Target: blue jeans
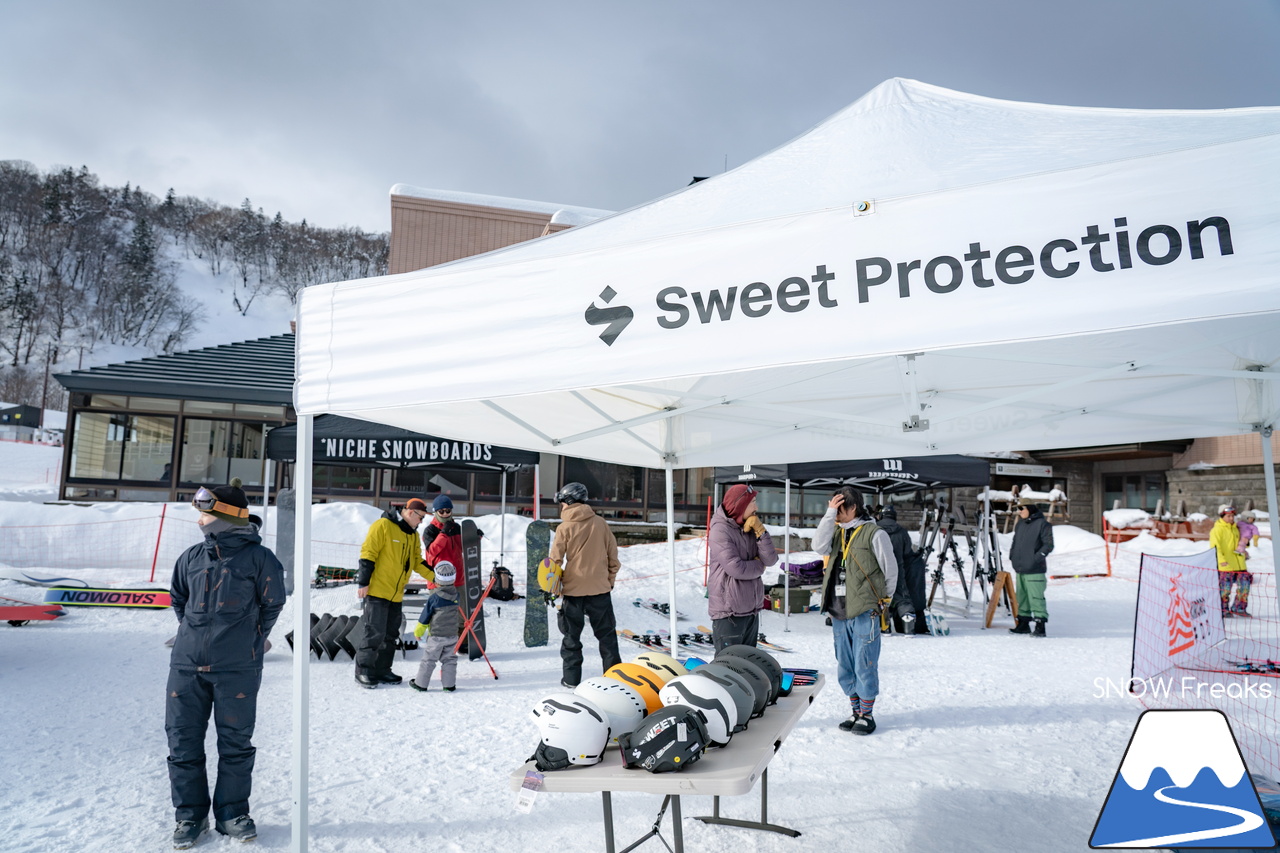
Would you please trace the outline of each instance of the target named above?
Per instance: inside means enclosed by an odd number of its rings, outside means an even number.
[[[851,619],[832,619],[835,656],[838,663],[838,681],[846,696],[857,696],[862,699],[875,699],[879,692],[878,667],[881,645],[881,630],[879,618],[873,611],[867,611]]]

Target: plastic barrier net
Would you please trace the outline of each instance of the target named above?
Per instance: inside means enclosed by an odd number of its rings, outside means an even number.
[[[1213,550],[1198,555],[1170,558],[1143,554],[1141,562],[1130,691],[1148,709],[1218,709],[1227,715],[1250,770],[1274,778],[1280,777],[1280,632],[1274,571],[1252,572],[1246,599],[1237,577],[1224,604],[1222,580]]]

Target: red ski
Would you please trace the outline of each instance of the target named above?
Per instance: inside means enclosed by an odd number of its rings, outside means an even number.
[[[8,621],[10,625],[18,626],[34,620],[52,620],[66,614],[59,604],[38,604],[16,599],[0,596],[0,621]]]

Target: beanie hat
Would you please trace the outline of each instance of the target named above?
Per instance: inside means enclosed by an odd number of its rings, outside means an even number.
[[[453,510],[453,502],[447,495],[441,494],[434,499],[432,506],[432,511],[437,512],[441,510]]]
[[[218,503],[230,508],[245,510],[244,514],[234,514],[230,512],[219,510],[216,503],[211,509],[201,511],[206,512],[230,523],[235,526],[244,526],[249,524],[248,501],[246,494],[241,487],[243,481],[239,478],[233,478],[228,485],[216,487],[208,490],[214,497]]]
[[[747,484],[735,484],[728,489],[721,503],[727,515],[740,525],[746,520],[743,514],[757,493],[753,487]]]
[[[405,510],[410,510],[420,512],[425,515],[428,511],[425,501],[419,498],[410,498],[405,504],[403,508]]]
[[[437,585],[450,585],[454,583],[456,579],[456,569],[452,563],[448,561],[441,561],[435,566],[434,571],[435,581]]]

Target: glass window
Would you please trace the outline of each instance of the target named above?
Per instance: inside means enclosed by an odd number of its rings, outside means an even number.
[[[500,499],[502,492],[502,478],[500,472],[481,471],[474,474],[474,494],[477,500]]]
[[[265,427],[262,423],[232,423],[228,481],[232,478],[239,477],[245,485],[262,486],[263,455]]]
[[[121,414],[86,412],[77,412],[68,476],[72,478],[119,479],[121,460],[128,423],[127,415]]]
[[[123,409],[127,408],[127,397],[123,396],[93,394],[89,403],[91,408],[100,408]]]
[[[374,482],[373,477],[374,469],[366,467],[358,467],[318,465],[313,467],[314,490],[345,490],[372,491]]]
[[[396,494],[418,496],[425,494],[426,490],[426,469],[420,468],[401,468],[397,469],[385,469],[381,471],[382,481],[382,491],[386,494]]]
[[[276,406],[238,403],[234,405],[234,410],[237,415],[252,417],[259,417],[280,420],[284,419],[284,406]]]
[[[580,482],[586,486],[590,501],[636,503],[642,502],[645,469],[637,466],[624,466],[569,457],[565,457],[563,483]]]
[[[180,472],[180,480],[184,482],[220,485],[228,482],[227,459],[229,440],[232,424],[228,421],[218,421],[198,419],[188,419],[184,425]]]
[[[190,400],[186,400],[184,404],[184,411],[188,413],[203,414],[231,414],[234,406],[230,403]]]
[[[123,462],[120,475],[121,480],[142,480],[153,481],[169,479],[172,464],[175,423],[174,417],[135,415],[129,417],[129,426],[123,451]]]
[[[116,497],[116,489],[100,489],[71,486],[67,486],[64,492],[64,498],[68,500],[114,500]],[[162,497],[157,500],[163,500]]]
[[[129,397],[129,408],[133,410],[175,412],[180,411],[182,401],[177,399],[141,397]]]
[[[666,502],[666,475],[664,470],[648,469],[649,492],[648,496],[649,506],[665,508]],[[686,498],[686,489],[687,471],[682,469],[672,471],[673,487],[673,500],[677,505],[685,503]]]

